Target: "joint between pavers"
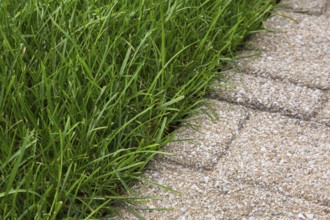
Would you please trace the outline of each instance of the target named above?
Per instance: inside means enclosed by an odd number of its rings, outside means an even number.
[[[330,124],[327,124],[322,122],[311,120],[306,122],[310,122],[320,125],[327,127],[329,127],[330,129]]]
[[[232,136],[227,142],[223,153],[222,153],[218,156],[217,161],[218,161],[227,155],[228,150],[231,148],[233,142],[237,139],[247,123],[250,119],[251,113],[247,108],[246,112],[246,116],[241,120],[240,121],[238,125],[238,128],[236,132],[232,134]]]
[[[227,155],[227,153],[231,146],[233,142],[237,139],[247,123],[250,119],[251,115],[251,110],[242,105],[238,105],[237,103],[232,103],[225,100],[222,100],[224,101],[238,106],[242,106],[246,109],[244,109],[245,113],[244,117],[239,121],[237,130],[232,132],[232,135],[230,139],[225,143],[224,152],[223,152],[216,156],[217,159],[215,163],[210,166],[206,167],[202,167],[196,168],[195,166],[191,165],[185,165],[175,161],[175,162],[183,167],[195,170],[204,171],[211,171],[215,168],[219,161],[220,160]],[[210,97],[211,100],[220,101],[222,101],[216,98]]]
[[[326,10],[324,14],[327,14],[325,15],[330,16],[330,0],[328,0],[326,3]]]
[[[273,109],[270,107],[265,106],[261,106],[255,103],[251,103],[239,102],[231,100],[229,100],[224,97],[220,97],[214,98],[214,97],[212,98],[221,101],[223,101],[240,106],[242,106],[249,109],[262,112],[273,113],[278,113],[282,115],[290,118],[297,119],[309,122],[313,117],[316,114],[314,113],[308,115],[300,114],[293,114],[289,111],[288,111],[283,108],[279,107],[275,109]]]
[[[267,71],[256,70],[250,67],[246,66],[247,67],[242,68],[241,73],[249,75],[254,76],[260,77],[266,79],[277,80],[282,82],[287,83],[287,82],[295,86],[306,87],[306,88],[316,90],[316,89],[322,91],[322,92],[326,92],[330,89],[320,86],[316,85],[312,85],[305,83],[298,82],[297,80],[296,80],[275,75],[274,75]]]
[[[303,115],[299,114],[297,115],[293,115],[289,112],[286,113],[285,109],[279,108],[279,110],[273,110],[269,108],[258,108],[257,106],[247,103],[249,104],[243,103],[238,103],[234,101],[229,101],[225,99],[220,98],[217,100],[224,101],[225,101],[229,103],[234,104],[245,107],[251,110],[275,114],[279,114],[286,117],[293,119],[300,120],[305,122],[309,122],[318,124],[323,126],[330,127],[330,124],[328,124],[313,120],[314,119],[315,119],[322,110],[324,107],[325,109],[324,105],[327,101],[329,99],[326,99],[322,100],[322,102],[321,107],[317,109],[314,112],[307,116],[308,115]]]
[[[160,159],[164,162],[169,161],[172,165],[176,167],[177,166],[191,170],[198,171],[209,171],[213,170],[213,167],[215,166],[209,167],[197,167],[191,164],[188,164],[180,162],[176,160],[174,160],[167,158],[162,158]]]

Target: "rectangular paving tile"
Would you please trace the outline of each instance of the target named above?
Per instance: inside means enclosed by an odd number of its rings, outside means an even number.
[[[221,160],[217,166],[218,173],[231,180],[240,181],[253,185],[262,187],[291,197],[300,198],[316,203],[323,206],[330,207],[330,128],[326,126],[317,123],[300,121],[276,114],[266,113],[257,113],[250,117],[241,133],[233,142],[228,151],[228,155]]]
[[[310,14],[315,15],[319,15],[323,14],[326,10],[327,6],[327,0],[282,0],[281,3],[284,7],[289,8],[295,10],[304,11]]]
[[[321,106],[323,99],[325,99],[323,91],[317,89],[313,89],[278,80],[271,79],[263,77],[246,74],[234,73],[228,76],[232,87],[227,89],[215,88],[216,92],[212,93],[212,96],[221,99],[236,103],[242,104],[247,106],[261,110],[265,110],[273,112],[281,112],[282,114],[301,118],[305,119],[309,119],[316,114],[316,113]]]
[[[166,163],[157,163],[152,169],[147,172],[146,177],[152,180],[170,187],[181,192],[179,195],[153,186],[141,185],[138,191],[138,196],[144,196],[157,197],[157,199],[153,199],[144,204],[140,205],[138,210],[145,219],[155,219],[159,220],[176,219],[209,219],[211,220],[220,219],[298,219],[303,216],[307,219],[326,219],[330,217],[329,212],[329,207],[323,207],[304,200],[289,197],[275,192],[271,192],[260,188],[237,182],[233,182],[216,175],[216,172],[197,172],[187,168],[177,169],[177,167]],[[127,212],[123,212],[122,219],[137,219]],[[149,208],[157,209],[162,208],[170,209],[166,211],[156,211],[146,210]]]
[[[241,53],[241,57],[247,57],[252,54],[256,54],[256,51],[260,51],[261,55],[257,57],[241,59],[240,64],[244,72],[251,74],[276,78],[311,87],[325,90],[330,88],[330,18],[326,16],[315,17],[302,14],[283,12],[285,11],[278,11],[278,15],[267,20],[264,25],[267,29],[276,30],[273,32],[264,32],[254,35],[251,40],[250,50],[246,50]],[[291,20],[286,17],[291,17]]]
[[[186,166],[191,166],[201,168],[210,169],[217,163],[218,159],[225,151],[229,143],[237,133],[248,116],[248,112],[244,107],[211,99],[206,102],[211,108],[211,110],[204,109],[204,112],[200,111],[198,115],[194,116],[189,120],[189,124],[197,125],[195,129],[190,126],[183,126],[176,131],[176,136],[175,141],[162,148],[161,150],[175,154],[172,156],[163,157],[164,160],[171,160]],[[213,119],[208,116],[214,114]],[[208,110],[209,111],[209,115],[205,114]],[[178,141],[180,140],[187,140],[185,141]]]

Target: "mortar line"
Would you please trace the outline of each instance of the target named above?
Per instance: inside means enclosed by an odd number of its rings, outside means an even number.
[[[246,111],[246,116],[242,119],[240,121],[238,125],[238,129],[237,130],[232,136],[226,143],[225,145],[224,152],[218,156],[217,161],[221,160],[221,159],[227,155],[228,151],[231,147],[232,143],[238,138],[248,121],[250,120],[251,114],[249,111]]]
[[[242,103],[238,103],[234,101],[230,101],[225,99],[225,98],[216,97],[212,96],[214,97],[210,97],[210,99],[218,100],[219,101],[223,101],[232,104],[245,107],[246,108],[256,111],[264,112],[269,113],[273,113],[271,114],[277,113],[283,116],[293,119],[300,120],[306,122],[315,123],[323,126],[330,127],[330,125],[327,125],[327,124],[311,120],[317,115],[317,113],[315,113],[311,116],[308,116],[308,118],[298,117],[300,116],[295,116],[288,114],[286,114],[280,111],[271,111],[271,109],[264,108],[266,109],[262,110],[264,109],[260,109],[251,105],[249,105]]]
[[[304,83],[300,83],[295,80],[282,77],[278,76],[275,76],[270,73],[266,71],[258,71],[255,73],[250,72],[250,70],[248,69],[246,70],[242,70],[241,73],[253,76],[260,77],[266,79],[270,79],[276,81],[280,81],[284,83],[289,83],[295,86],[304,87],[314,90],[319,90],[325,92],[329,90],[329,88],[323,88],[319,86],[316,85],[312,86],[309,85]],[[259,73],[263,72],[267,75],[263,75]]]

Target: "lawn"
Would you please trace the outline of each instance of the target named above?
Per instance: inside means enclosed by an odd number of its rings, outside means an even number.
[[[245,37],[259,29],[261,24],[275,5],[275,0],[101,0],[61,0],[57,1],[43,0],[0,0],[0,215],[2,219],[67,219],[98,218],[116,213],[117,204],[128,202],[130,187],[139,180],[145,166],[173,137],[173,131],[184,119],[186,115],[196,111],[213,79],[222,76],[221,70],[235,55],[236,50],[244,43]]]

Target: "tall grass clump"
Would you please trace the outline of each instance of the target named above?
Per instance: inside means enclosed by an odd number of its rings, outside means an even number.
[[[275,4],[273,0],[130,0],[57,0],[0,0],[0,215],[2,219],[63,219],[98,218],[115,213],[115,204],[127,201],[125,196],[148,162],[158,152],[159,147],[171,141],[171,132],[184,116],[191,112],[201,100],[211,80],[218,74],[217,70],[229,59],[248,34],[256,30]]]

